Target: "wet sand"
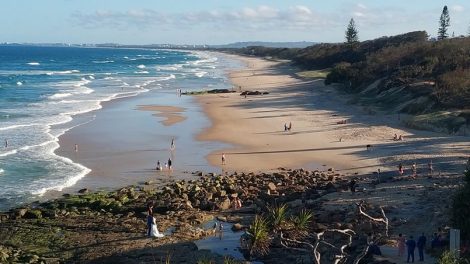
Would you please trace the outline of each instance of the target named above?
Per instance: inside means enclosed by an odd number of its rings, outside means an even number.
[[[153,116],[165,118],[164,119],[160,121],[163,125],[168,126],[170,126],[180,122],[182,122],[188,118],[184,115],[183,117],[184,108],[172,106],[168,106],[148,105],[142,105],[137,107],[138,110],[149,111],[155,112]]]
[[[60,148],[55,152],[59,155],[65,156],[93,170],[74,186],[63,191],[68,192],[83,188],[97,189],[102,188],[109,189],[149,181],[165,181],[171,179],[194,176],[181,172],[195,170],[218,172],[218,168],[208,165],[205,156],[209,153],[225,145],[215,142],[210,143],[197,141],[193,138],[205,128],[211,124],[192,97],[178,97],[171,91],[152,91],[136,97],[121,99],[105,103],[102,109],[76,118],[73,122],[88,122],[70,130],[59,138]],[[171,157],[175,170],[170,174],[168,171],[158,172],[155,169],[158,159],[163,166]],[[175,137],[176,149],[171,152],[170,147],[171,139]],[[79,148],[78,152],[74,152],[74,144],[78,144]]]

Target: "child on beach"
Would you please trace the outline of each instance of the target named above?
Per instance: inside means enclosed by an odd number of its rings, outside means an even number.
[[[162,167],[159,160],[157,162],[156,169],[157,171],[161,171],[162,169]]]

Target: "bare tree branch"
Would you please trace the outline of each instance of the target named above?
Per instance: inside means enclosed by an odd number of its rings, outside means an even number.
[[[370,220],[374,222],[376,222],[383,223],[385,226],[385,234],[388,238],[389,222],[389,221],[383,209],[383,207],[380,207],[382,216],[382,218],[375,218],[371,216],[363,211],[363,207],[364,201],[359,202],[357,205],[359,213],[359,214],[364,216]]]

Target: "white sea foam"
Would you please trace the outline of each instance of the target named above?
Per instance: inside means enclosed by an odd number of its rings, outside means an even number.
[[[94,80],[96,78],[92,75],[90,75],[87,77],[91,80]]]
[[[13,125],[4,127],[0,127],[0,131],[11,130],[9,129],[14,129],[22,127],[26,127],[35,126],[38,124],[20,124],[16,125]]]
[[[146,68],[146,66],[142,64],[140,65],[138,65],[137,68],[142,69]]]
[[[4,172],[4,170],[0,168],[0,174],[3,174]]]
[[[17,84],[17,86],[19,86],[23,85],[23,83],[19,81],[15,84]]]
[[[57,75],[64,74],[62,75],[69,74],[78,73],[81,71],[77,70],[68,70],[64,71],[58,71],[48,72],[45,74],[50,75]]]
[[[59,99],[71,96],[73,94],[71,93],[57,93],[55,94],[48,97],[50,99],[56,100],[54,99]]]
[[[149,74],[149,72],[147,71],[137,71],[133,73],[140,74]]]
[[[196,76],[200,78],[206,75],[208,72],[202,71],[200,72],[196,72],[195,75]]]
[[[0,157],[4,157],[18,153],[17,152],[17,151],[16,149],[12,149],[14,150],[10,150],[5,152],[0,153]]]
[[[37,66],[41,64],[38,62],[30,62],[26,64],[33,66]]]
[[[111,60],[105,60],[103,61],[91,61],[94,63],[99,64],[112,63],[115,61]]]
[[[173,74],[168,75],[170,76],[159,77],[155,78],[159,81],[164,81],[172,79],[174,79],[177,77]]]

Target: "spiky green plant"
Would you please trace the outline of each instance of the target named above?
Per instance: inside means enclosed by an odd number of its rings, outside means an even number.
[[[198,260],[197,263],[198,264],[214,264],[214,261],[206,257],[203,258]]]
[[[283,205],[268,206],[268,220],[271,227],[276,231],[282,228],[282,226],[286,223],[287,217],[287,205],[285,204],[281,204]]]
[[[269,250],[270,240],[268,229],[268,225],[267,221],[263,217],[256,215],[254,220],[247,231],[249,241],[248,245],[249,255],[254,256],[260,255],[261,256],[267,254]]]
[[[235,260],[233,257],[227,256],[224,257],[224,262],[222,263],[227,264],[239,264],[242,262]]]
[[[302,209],[298,215],[292,217],[292,221],[294,225],[294,228],[300,230],[308,230],[308,227],[311,222],[313,219],[313,213],[305,209]]]

